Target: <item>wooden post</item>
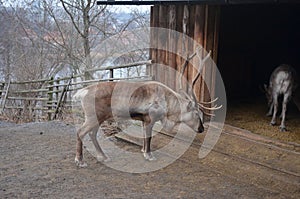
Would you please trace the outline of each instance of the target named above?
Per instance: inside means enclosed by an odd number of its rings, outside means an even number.
[[[6,100],[8,96],[9,89],[10,87],[11,81],[9,78],[7,85],[6,92],[5,90],[5,95],[3,99],[1,111],[2,113],[4,111]]]
[[[114,73],[113,69],[108,70],[110,71],[110,76],[109,76],[111,79],[114,78]],[[112,81],[114,80],[109,80]]]
[[[53,88],[54,80],[53,82],[54,78],[55,77],[51,77],[49,80],[48,95],[48,97],[49,101],[47,102],[48,108],[48,118],[49,122],[52,118],[51,116],[53,115],[51,113],[52,109],[53,93]]]
[[[0,83],[0,98],[1,100],[3,89],[4,91],[4,87],[5,83]]]
[[[70,85],[72,81],[72,77],[71,76],[67,84],[64,86],[60,96],[58,99],[57,104],[55,109],[54,114],[52,118],[52,120],[56,119],[57,113],[58,115],[59,108],[60,108],[65,95],[68,89],[68,88]]]

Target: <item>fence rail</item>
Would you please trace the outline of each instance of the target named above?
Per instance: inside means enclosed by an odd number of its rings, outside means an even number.
[[[76,75],[59,78],[40,79],[28,81],[16,81],[0,82],[0,108],[1,114],[6,116],[13,120],[31,121],[50,120],[56,119],[63,116],[62,111],[70,109],[72,106],[72,96],[73,92],[83,87],[96,82],[107,81],[136,80],[151,80],[154,78],[149,75],[136,76],[130,77],[114,77],[114,70],[117,69],[127,68],[145,65],[147,68],[151,64],[151,60],[147,61],[139,62],[116,66],[107,66],[88,70],[88,72],[109,71],[109,78],[102,79],[82,80],[78,78],[85,76],[84,73]]]

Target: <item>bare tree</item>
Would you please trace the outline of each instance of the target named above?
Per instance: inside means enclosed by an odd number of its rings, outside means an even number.
[[[72,1],[60,0],[64,9],[68,15],[75,29],[82,39],[83,41],[84,56],[85,60],[86,69],[88,69],[92,68],[91,49],[90,33],[92,25],[97,21],[98,17],[105,14],[105,11],[106,7],[107,6],[99,7],[101,9],[94,9],[96,5],[97,0],[80,0]],[[85,76],[86,79],[90,79],[93,77],[88,73],[86,73]]]
[[[99,67],[106,62],[105,58],[110,57],[106,53],[104,58],[99,59],[99,53],[94,57],[92,51],[97,52],[96,46],[104,40],[118,33],[149,24],[149,18],[146,14],[133,10],[129,18],[121,21],[114,13],[113,7],[100,6],[96,5],[96,0],[77,0],[73,1],[61,0],[25,0],[21,2],[15,2],[7,1],[4,8],[0,10],[2,28],[0,31],[0,56],[1,71],[4,76],[10,74],[17,79],[34,79],[52,76],[65,71],[71,73],[81,73],[93,67]],[[130,55],[125,59],[134,61],[139,59],[136,54],[129,59]],[[86,78],[92,78],[92,74],[86,73]],[[145,52],[141,52],[141,56],[145,57]]]

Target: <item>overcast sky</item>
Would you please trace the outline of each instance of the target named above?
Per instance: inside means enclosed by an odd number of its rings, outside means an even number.
[[[130,10],[134,9],[138,9],[142,11],[147,12],[147,11],[150,12],[150,6],[146,5],[145,7],[145,5],[137,6],[128,6],[123,5],[119,6],[111,6],[114,7],[121,11],[126,12],[130,12]]]

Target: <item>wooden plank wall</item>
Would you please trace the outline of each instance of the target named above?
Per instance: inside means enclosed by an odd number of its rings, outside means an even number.
[[[164,83],[174,89],[178,89],[178,83],[175,70],[180,71],[182,65],[186,58],[180,55],[191,55],[197,47],[194,43],[187,39],[189,37],[191,38],[203,46],[206,51],[212,50],[212,58],[217,63],[218,34],[220,10],[220,6],[204,5],[156,5],[151,7],[151,27],[155,27],[164,28],[177,31],[181,33],[186,33],[182,36],[174,35],[167,31],[163,31],[161,33],[155,29],[151,31],[151,44],[153,48],[150,51],[150,57],[153,61],[153,65],[151,71],[156,80]],[[210,96],[206,87],[210,87],[212,92],[214,92],[215,80],[215,70],[210,66],[205,66],[202,76],[197,82],[195,86],[195,92],[199,100],[209,100]],[[188,67],[184,74],[190,84],[191,83],[197,72],[193,67]],[[197,59],[193,59],[191,64],[197,65]]]

